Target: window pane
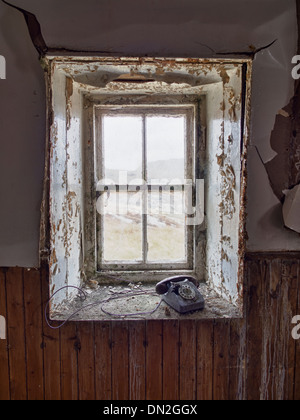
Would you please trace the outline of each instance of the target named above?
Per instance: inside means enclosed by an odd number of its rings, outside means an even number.
[[[164,116],[147,116],[146,121],[147,160],[148,182],[152,180],[158,180],[167,179],[170,181],[174,179],[179,179],[183,184],[185,177],[185,116],[172,117]]]
[[[136,193],[118,192],[103,193],[102,205],[103,211],[103,246],[104,250],[103,255],[104,262],[130,261],[134,262],[142,260],[142,205],[141,194]]]
[[[148,262],[169,261],[186,261],[186,235],[183,191],[157,191],[149,193],[148,198],[147,232],[148,250]]]
[[[128,177],[127,182],[142,178],[142,170],[143,128],[142,116],[103,116],[103,124],[104,172],[104,178],[111,180],[117,184],[120,184],[120,171],[126,171]]]

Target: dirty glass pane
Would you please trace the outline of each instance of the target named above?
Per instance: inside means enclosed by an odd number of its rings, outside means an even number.
[[[146,121],[147,162],[148,181],[167,179],[171,181],[176,178],[180,180],[182,184],[184,183],[185,173],[185,116],[147,116]]]
[[[134,262],[142,260],[142,205],[141,194],[137,193],[119,192],[104,193],[102,206],[103,210],[103,258],[104,262],[130,261]]]
[[[178,190],[172,191],[168,190],[162,191],[153,191],[148,194],[147,236],[148,246],[148,262],[171,261],[177,261],[182,262],[186,261],[186,233],[184,207],[184,201],[183,192]]]
[[[119,185],[120,181],[120,172],[122,172],[121,178],[124,180],[124,172],[127,172],[127,184],[134,179],[139,179],[142,177],[143,135],[143,124],[142,117],[138,116],[114,116],[108,115],[103,117],[102,121],[103,127],[103,145],[104,171],[104,178],[108,179]]]

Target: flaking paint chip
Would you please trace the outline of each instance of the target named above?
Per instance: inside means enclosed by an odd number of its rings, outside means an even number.
[[[278,111],[278,115],[280,115],[286,118],[289,118],[290,116],[288,112],[283,109],[282,109]]]
[[[299,218],[300,210],[300,184],[292,189],[284,191],[285,195],[285,201],[283,207],[283,215],[285,226],[299,233],[300,233],[300,216]]]

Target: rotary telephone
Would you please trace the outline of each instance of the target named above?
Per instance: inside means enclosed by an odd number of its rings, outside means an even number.
[[[202,295],[198,289],[199,283],[194,277],[190,276],[175,276],[163,280],[156,285],[156,292],[161,295],[163,295],[162,299],[170,306],[178,312],[182,314],[185,313],[204,309],[205,304],[204,299]]]

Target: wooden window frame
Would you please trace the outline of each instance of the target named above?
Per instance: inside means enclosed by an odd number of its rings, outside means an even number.
[[[141,188],[146,188],[143,195],[142,234],[142,249],[143,261],[139,262],[117,261],[105,262],[101,261],[101,257],[104,246],[103,235],[103,217],[98,215],[99,221],[96,225],[97,234],[96,237],[98,251],[97,254],[97,268],[99,273],[111,270],[116,271],[121,271],[125,270],[138,271],[164,270],[168,272],[175,270],[194,270],[194,227],[185,223],[186,241],[185,239],[186,257],[185,261],[169,261],[147,262],[147,213],[146,209],[147,201],[147,191],[156,190],[162,187],[161,185],[147,184],[146,165],[147,167],[145,121],[146,116],[184,116],[186,121],[185,128],[185,180],[189,180],[194,188],[195,182],[195,146],[198,142],[195,138],[195,108],[192,104],[184,106],[180,105],[170,107],[159,105],[144,106],[138,105],[117,106],[95,106],[94,110],[95,122],[95,144],[94,153],[97,155],[93,158],[96,163],[96,175],[97,181],[104,179],[102,146],[102,130],[101,125],[103,116],[112,115],[126,115],[130,116],[134,115],[142,117],[143,125],[143,146],[142,155],[143,169],[142,178],[146,183],[144,186],[138,185],[115,185],[117,193],[119,189],[126,190],[130,187],[130,191],[136,191]],[[171,184],[177,190],[186,191],[191,187],[185,183],[178,185]]]

